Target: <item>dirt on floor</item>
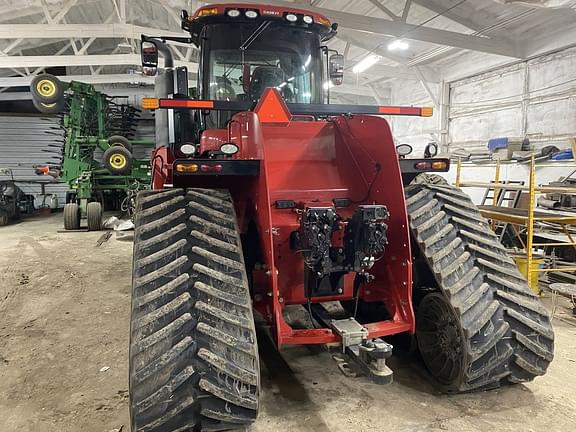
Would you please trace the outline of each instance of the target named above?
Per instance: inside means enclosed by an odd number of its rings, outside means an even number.
[[[129,431],[127,362],[130,298],[131,242],[117,239],[115,234],[98,247],[103,232],[61,232],[61,215],[34,218],[0,229],[0,432],[94,432]],[[570,317],[568,302],[563,299],[554,323],[556,332],[556,354],[548,374],[531,383],[482,393],[450,396],[437,394],[417,359],[397,354],[391,363],[396,382],[389,386],[376,386],[362,377],[350,378],[342,376],[328,349],[321,347],[296,347],[284,350],[281,357],[265,337],[260,340],[263,386],[259,419],[250,432],[292,431],[346,432],[355,431],[574,431],[576,419],[576,321]]]

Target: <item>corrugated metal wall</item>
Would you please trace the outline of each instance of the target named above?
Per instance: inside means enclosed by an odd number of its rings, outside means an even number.
[[[568,49],[551,55],[543,56],[502,69],[451,83],[449,137],[451,148],[486,148],[487,139],[498,137],[508,137],[519,140],[527,136],[536,149],[548,145],[554,145],[560,148],[570,148],[569,138],[576,136],[576,81],[573,74],[576,69],[576,49]]]
[[[60,145],[59,141],[63,140],[61,128],[59,130],[57,117],[13,115],[0,114],[0,168],[10,168],[18,185],[25,193],[34,195],[36,207],[40,206],[43,200],[42,189],[44,183],[44,192],[49,195],[54,194],[58,195],[59,207],[65,203],[65,194],[68,189],[66,184],[56,181],[51,181],[50,177],[36,175],[34,171],[34,165],[40,165],[52,162],[57,164],[57,160],[50,159],[59,155],[44,151],[51,149],[48,145],[55,144]],[[0,175],[1,180],[8,177],[4,175]],[[50,200],[46,197],[48,205]]]

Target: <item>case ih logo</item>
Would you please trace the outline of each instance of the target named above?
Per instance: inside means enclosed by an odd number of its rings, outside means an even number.
[[[270,10],[263,10],[262,13],[264,15],[274,15],[278,16],[282,14],[278,11]]]

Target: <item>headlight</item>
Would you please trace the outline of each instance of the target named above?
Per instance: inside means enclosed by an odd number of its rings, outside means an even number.
[[[313,18],[310,16],[305,16],[304,15],[303,20],[306,24],[312,24],[313,22]]]
[[[191,155],[195,153],[195,146],[192,144],[183,144],[180,148],[180,150],[183,154],[187,155]]]
[[[239,16],[240,15],[240,11],[236,9],[231,9],[227,11],[227,15],[232,18],[235,18]]]
[[[248,18],[252,19],[257,18],[258,14],[256,11],[251,10],[247,10],[245,13],[245,16]]]
[[[220,151],[225,154],[228,155],[232,155],[236,154],[239,150],[239,148],[236,144],[230,143],[225,143],[220,147]]]
[[[294,14],[290,13],[286,15],[286,20],[290,22],[296,22],[297,20],[297,16]]]

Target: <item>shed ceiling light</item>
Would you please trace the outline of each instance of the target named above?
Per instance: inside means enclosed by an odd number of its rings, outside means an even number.
[[[365,71],[371,67],[378,62],[381,58],[381,56],[377,55],[368,55],[370,56],[366,57],[354,66],[352,70],[355,73],[361,73]]]
[[[392,51],[401,50],[407,50],[409,47],[409,43],[406,41],[400,39],[396,39],[388,45],[388,50]]]

